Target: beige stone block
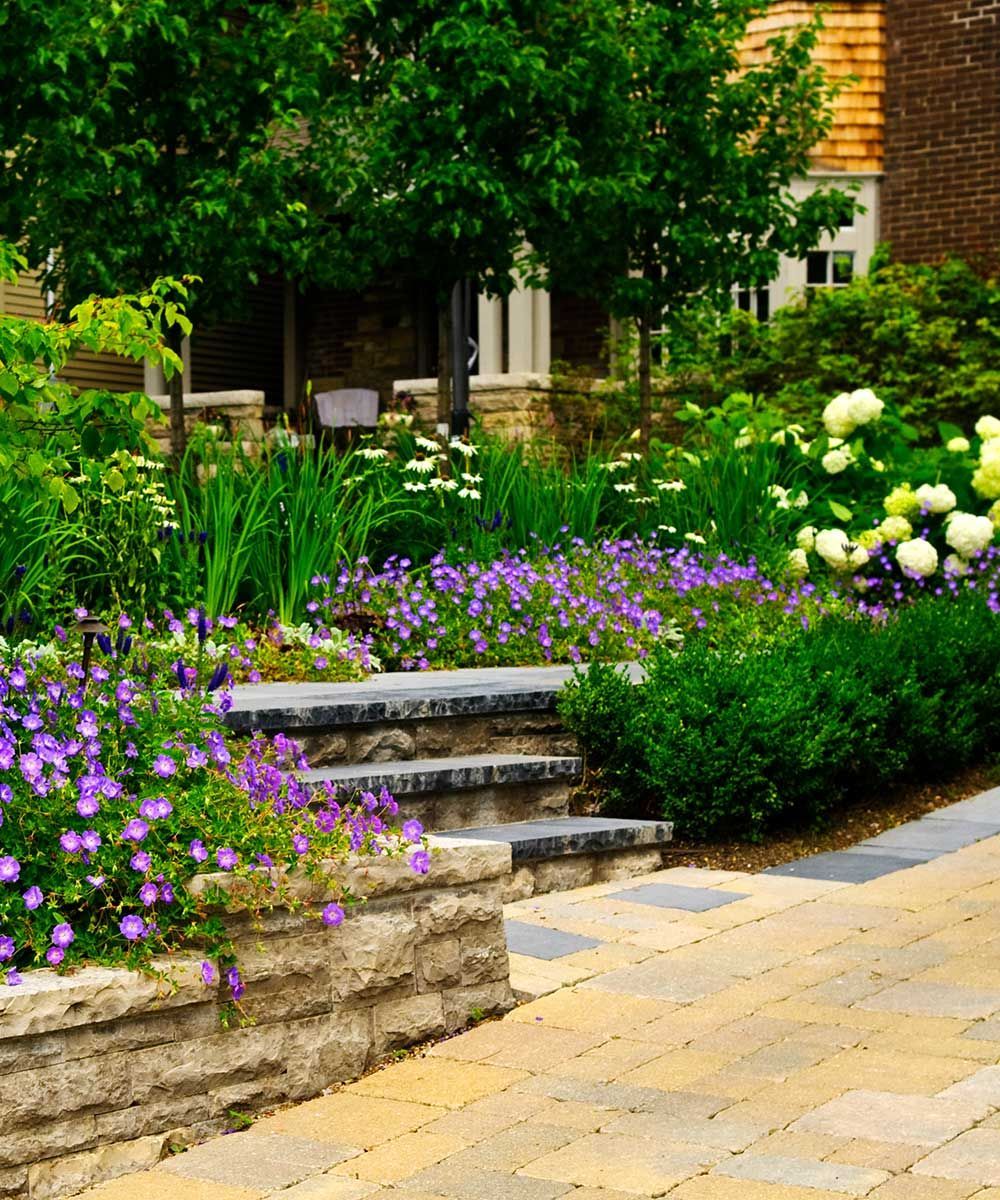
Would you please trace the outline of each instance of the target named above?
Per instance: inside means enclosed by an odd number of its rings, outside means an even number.
[[[417,1101],[386,1099],[349,1090],[342,1090],[286,1109],[257,1122],[254,1127],[260,1134],[279,1133],[320,1141],[357,1145],[366,1150],[429,1124],[445,1114],[446,1107]]]
[[[565,1127],[587,1132],[597,1132],[614,1118],[619,1110],[611,1110],[584,1102],[568,1100],[553,1100],[537,1114],[537,1120],[541,1123],[558,1127]],[[573,1193],[576,1200],[577,1193]]]
[[[40,1111],[51,1121],[124,1107],[132,1098],[131,1063],[130,1056],[120,1053],[109,1055],[96,1062],[82,1060],[61,1064],[53,1064],[34,1070],[21,1071],[0,1077],[0,1110],[7,1130],[35,1125]]]
[[[374,1037],[373,1054],[377,1056],[397,1047],[402,1047],[443,1035],[446,1027],[441,993],[432,993],[405,997],[394,998],[374,1005]]]
[[[130,1172],[142,1171],[158,1162],[166,1146],[167,1136],[162,1134],[114,1144],[34,1164],[28,1167],[29,1192],[33,1200],[51,1200]]]
[[[344,1178],[331,1172],[309,1178],[271,1195],[284,1200],[361,1200],[381,1190],[376,1184],[361,1180]]]
[[[561,1069],[568,1061],[576,1058],[602,1041],[602,1035],[542,1026],[527,1026],[510,1022],[503,1022],[506,1034],[505,1043],[487,1060],[493,1065],[535,1072]]]
[[[824,1062],[799,1073],[796,1078],[804,1086],[840,1085],[842,1090],[863,1089],[930,1095],[969,1075],[970,1064],[965,1059],[952,1059],[914,1054],[890,1054],[866,1049],[862,1046],[839,1052]]]
[[[745,1150],[747,1154],[759,1153],[769,1155],[799,1158],[809,1160],[821,1160],[830,1157],[851,1144],[848,1139],[825,1134],[800,1132],[792,1130],[777,1130],[753,1143]]]
[[[344,1089],[353,1094],[370,1096],[393,1100],[413,1101],[453,1109],[492,1093],[502,1091],[525,1076],[526,1072],[482,1064],[469,1064],[431,1057],[412,1058],[371,1075]]]
[[[128,1015],[156,1008],[177,1008],[204,999],[205,989],[200,976],[200,961],[178,956],[162,962],[171,979],[161,981],[141,973],[112,968],[83,967],[63,976],[47,969],[27,972],[20,987],[3,989],[0,999],[0,1038],[15,1038],[83,1025],[116,1020]]]
[[[395,1184],[465,1148],[469,1143],[458,1136],[420,1131],[404,1134],[334,1168],[332,1173],[375,1183]]]
[[[405,980],[415,979],[415,956],[416,924],[410,917],[399,913],[362,913],[351,917],[338,931],[338,937],[329,940],[327,955],[335,1000],[370,997]]]
[[[589,968],[567,966],[556,960],[548,961],[521,955],[509,954],[509,967],[511,976],[524,974],[548,980],[558,986],[571,985],[592,977],[594,973]]]
[[[977,1185],[942,1179],[921,1178],[907,1172],[887,1181],[868,1195],[870,1200],[966,1200],[974,1195],[976,1200],[991,1200],[990,1192],[981,1191]]]
[[[418,990],[425,992],[459,985],[462,981],[462,960],[459,940],[455,938],[443,938],[418,946],[416,962],[417,982]]]
[[[472,942],[462,939],[460,956],[461,962],[461,983],[466,986],[487,982],[493,982],[505,979],[509,976],[510,968],[506,941],[498,921],[497,928],[492,935],[482,941]]]
[[[829,1161],[876,1168],[896,1173],[904,1171],[925,1153],[923,1148],[896,1143],[865,1139],[854,1139],[826,1156]]]
[[[515,1001],[509,980],[505,977],[499,981],[480,983],[472,986],[449,989],[442,996],[446,1028],[449,1033],[466,1027],[482,1017],[504,1013],[514,1006]]]

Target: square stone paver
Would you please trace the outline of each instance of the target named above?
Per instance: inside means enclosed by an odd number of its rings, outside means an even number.
[[[916,1163],[911,1169],[916,1174],[973,1182],[984,1187],[1000,1185],[1000,1130],[988,1129],[974,1129],[968,1131]]]
[[[799,1118],[792,1126],[793,1130],[810,1131],[850,1138],[869,1138],[876,1132],[880,1141],[919,1145],[934,1146],[949,1140],[967,1128],[978,1118],[980,1106],[963,1101],[876,1091],[853,1090],[831,1100]]]
[[[364,1200],[382,1190],[378,1184],[328,1173],[317,1176],[313,1176],[289,1188],[270,1193],[268,1200],[276,1196],[282,1200]],[[214,1193],[205,1200],[216,1200]],[[180,1196],[175,1200],[183,1200]]]
[[[581,950],[592,948],[601,944],[597,939],[563,931],[545,926],[510,920],[504,922],[509,952],[527,957],[550,960],[565,956]]]
[[[980,1021],[964,1030],[961,1035],[962,1037],[976,1040],[993,1041],[1000,1043],[1000,1018]]]
[[[599,1129],[604,1133],[618,1134],[651,1139],[661,1143],[682,1142],[733,1152],[742,1151],[759,1139],[764,1131],[760,1125],[729,1120],[723,1116],[713,1119],[695,1119],[656,1111],[643,1113],[628,1113],[605,1120]]]
[[[938,1093],[942,1098],[959,1100],[982,1104],[983,1108],[1000,1108],[1000,1065],[991,1065],[978,1070],[965,1079],[960,1080]]]
[[[963,1018],[988,1017],[1000,1010],[1000,992],[930,981],[909,980],[889,987],[875,995],[860,1001],[857,1007],[869,1010],[896,1012],[917,1015]]]
[[[738,1179],[752,1180],[786,1186],[815,1188],[861,1196],[865,1195],[878,1185],[888,1180],[888,1172],[856,1166],[765,1154],[743,1154],[718,1164],[714,1169],[715,1173]]]
[[[160,1169],[191,1178],[250,1188],[271,1189],[289,1186],[357,1155],[360,1150],[349,1145],[318,1141],[282,1134],[262,1134],[252,1131],[213,1139],[196,1146],[164,1163]]]
[[[993,788],[983,793],[927,814],[926,820],[940,819],[970,821],[981,821],[988,824],[1000,826],[1000,788]]]
[[[318,1141],[343,1142],[347,1130],[361,1149],[367,1149],[421,1127],[443,1116],[448,1111],[445,1107],[362,1095],[348,1091],[340,1091],[286,1109],[257,1122],[254,1127],[254,1133],[281,1133]]]
[[[913,867],[913,860],[891,855],[859,854],[848,851],[835,851],[815,855],[767,869],[764,873],[851,883],[863,883],[900,870]]]
[[[702,912],[729,904],[741,899],[749,898],[747,893],[723,891],[711,888],[686,886],[666,883],[650,883],[610,894],[608,899],[651,905],[657,907],[695,912]]]
[[[543,1123],[540,1117],[492,1135],[482,1143],[463,1150],[449,1157],[446,1166],[465,1169],[512,1172],[530,1162],[564,1146],[580,1137],[580,1130],[565,1126],[550,1126]]]
[[[394,1184],[466,1148],[469,1141],[453,1135],[429,1133],[421,1130],[409,1133],[341,1163],[333,1169],[333,1175],[374,1183]]]
[[[891,853],[893,848],[934,851],[939,854],[949,853],[962,848],[1000,831],[1000,821],[993,823],[944,818],[932,820],[914,820],[895,827],[865,841],[864,845],[884,847]]]
[[[188,1200],[258,1200],[265,1194],[257,1189],[238,1188],[204,1181],[184,1178],[155,1169],[125,1176],[103,1183],[76,1195],[74,1200],[140,1200]]]

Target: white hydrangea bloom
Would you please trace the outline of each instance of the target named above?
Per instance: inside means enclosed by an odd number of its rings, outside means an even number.
[[[913,530],[911,523],[904,516],[894,515],[886,518],[878,528],[879,537],[885,541],[904,541],[911,538]]]
[[[975,433],[985,442],[1000,437],[1000,419],[991,415],[984,415],[975,424]]]
[[[806,552],[799,547],[790,551],[788,557],[788,566],[790,574],[796,578],[803,578],[807,576],[809,572],[809,565]]]
[[[1000,499],[993,504],[989,510],[988,515],[995,527],[1000,527]]]
[[[844,531],[837,529],[828,529],[817,533],[815,540],[815,550],[826,563],[836,570],[858,569],[866,564],[869,559],[868,551],[856,542],[852,542]]]
[[[879,420],[884,410],[884,404],[871,389],[860,389],[851,393],[848,399],[847,410],[849,418],[856,426],[868,425]]]
[[[828,451],[821,459],[822,465],[828,474],[839,474],[848,468],[854,460],[848,448],[837,448]]]
[[[963,576],[968,572],[969,568],[968,563],[962,558],[958,554],[952,553],[945,558],[943,565],[944,572],[948,575],[953,576]]]
[[[934,486],[925,483],[916,489],[915,495],[923,509],[932,514],[941,514],[949,512],[957,505],[957,499],[953,491],[945,483]]]
[[[902,569],[908,574],[919,577],[926,577],[932,575],[938,567],[938,553],[934,546],[929,542],[921,538],[917,538],[900,543],[896,551],[896,559]]]
[[[797,547],[805,552],[814,551],[817,531],[814,526],[806,526],[798,531],[796,538]]]
[[[946,448],[949,452],[956,453],[964,453],[970,451],[971,445],[968,439],[963,436],[957,436],[948,440],[946,444]]]
[[[988,499],[1000,499],[1000,437],[992,437],[982,443],[980,454],[980,465],[973,474],[972,483],[974,488],[979,494]]]
[[[879,529],[875,528],[863,530],[857,539],[859,544],[870,553],[883,544],[884,538]]]
[[[851,395],[847,393],[841,393],[828,403],[822,414],[822,420],[828,434],[832,437],[846,438],[854,431],[856,424],[850,413]]]
[[[944,540],[963,558],[967,559],[984,550],[993,540],[995,529],[991,517],[959,512],[954,512],[948,521]]]

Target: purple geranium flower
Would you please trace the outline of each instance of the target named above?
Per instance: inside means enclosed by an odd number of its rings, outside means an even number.
[[[330,903],[322,911],[321,918],[324,924],[333,927],[337,927],[343,923],[345,915],[343,908],[338,903]]]
[[[36,886],[32,886],[25,891],[22,898],[26,908],[30,910],[34,910],[40,907],[44,900],[43,892]]]
[[[153,764],[153,772],[162,778],[167,778],[176,773],[176,764],[172,758],[167,755],[159,754]]]
[[[11,856],[0,857],[0,882],[5,883],[16,882],[20,874],[20,864],[17,859]]]
[[[5,961],[10,959],[15,954],[15,944],[12,938],[8,936],[0,936],[0,961]]]
[[[423,834],[423,826],[417,819],[411,819],[404,823],[402,829],[403,836],[411,843],[419,842]]]
[[[12,987],[21,985],[23,982],[23,978],[19,972],[13,968],[11,968],[7,971],[6,980],[7,985]]]
[[[223,847],[218,850],[216,856],[216,860],[219,867],[224,870],[231,870],[235,868],[238,862],[238,857],[235,851],[228,847]]]
[[[55,926],[51,932],[51,941],[54,946],[64,949],[68,947],[75,939],[75,934],[71,926],[67,923],[60,923]]]
[[[227,969],[226,974],[226,980],[229,985],[232,997],[234,1001],[238,1001],[245,992],[245,986],[242,981],[237,967],[234,966]]]
[[[138,851],[130,858],[130,865],[132,869],[138,872],[145,872],[149,870],[151,863],[151,857],[146,851]]]
[[[67,831],[62,834],[59,839],[59,845],[64,852],[70,854],[74,854],[80,851],[82,844],[80,836],[75,831]]]
[[[127,824],[123,832],[122,836],[124,840],[140,842],[146,837],[149,831],[148,825],[145,821],[138,818],[133,818]]]
[[[216,982],[217,978],[215,969],[209,961],[205,960],[201,963],[201,976],[205,986],[211,986]]]
[[[63,960],[65,956],[65,951],[56,946],[50,946],[46,952],[45,957],[48,962],[53,966],[58,966]]]
[[[124,917],[119,924],[119,928],[122,935],[126,940],[133,941],[142,938],[146,931],[145,924],[141,917],[133,914],[129,914]]]
[[[420,874],[427,874],[430,866],[430,857],[428,852],[424,850],[418,850],[413,853],[409,860],[409,865],[414,872]]]
[[[189,854],[195,861],[200,863],[206,861],[208,857],[208,853],[201,840],[195,839],[189,844]]]
[[[144,906],[148,907],[155,903],[158,897],[158,888],[153,882],[146,882],[139,890],[139,897]]]

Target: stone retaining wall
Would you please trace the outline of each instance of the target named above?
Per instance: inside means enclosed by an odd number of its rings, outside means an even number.
[[[254,389],[184,394],[185,424],[189,436],[198,422],[222,426],[224,441],[244,441],[249,449],[259,444],[264,434],[263,417],[265,398],[264,392]],[[147,422],[147,431],[155,440],[161,453],[167,455],[170,450],[170,433],[169,418],[170,400],[168,395],[152,395],[152,399],[160,406],[166,419],[166,423],[152,420]]]
[[[234,1126],[234,1113],[251,1113],[315,1095],[333,1083],[352,1079],[394,1049],[467,1026],[471,1013],[506,1011],[512,1004],[500,898],[511,869],[509,846],[454,840],[435,846],[430,874],[417,877],[402,858],[356,860],[341,871],[348,888],[368,901],[350,912],[340,929],[328,930],[287,910],[274,910],[255,928],[245,915],[230,918],[247,990],[242,1006],[254,1023],[226,1030],[219,1021],[224,991],[203,986],[197,957],[169,962],[172,984],[120,969],[84,968],[62,977],[47,969],[27,973],[22,986],[0,990],[0,1197],[54,1198],[154,1163],[171,1149]],[[216,877],[204,876],[191,884],[200,888]]]

